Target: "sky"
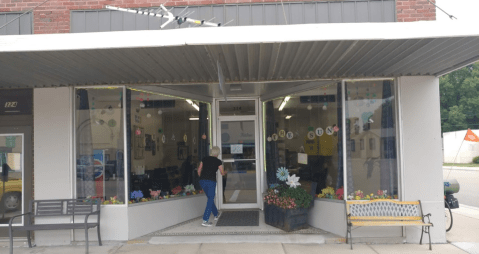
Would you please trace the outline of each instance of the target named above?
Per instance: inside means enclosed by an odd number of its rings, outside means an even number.
[[[451,15],[455,16],[458,21],[463,21],[472,20],[479,21],[479,13],[478,15],[479,7],[479,0],[436,0],[436,5]],[[436,20],[442,22],[452,21],[445,13],[438,9],[436,11]]]

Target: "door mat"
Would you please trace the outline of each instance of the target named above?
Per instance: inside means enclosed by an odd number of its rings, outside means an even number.
[[[259,226],[259,211],[223,211],[217,223],[216,222],[216,226]]]

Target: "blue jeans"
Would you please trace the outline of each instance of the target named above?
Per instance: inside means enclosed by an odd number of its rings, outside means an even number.
[[[211,213],[212,212],[214,216],[218,216],[218,211],[215,205],[214,200],[215,195],[216,183],[215,181],[207,180],[200,180],[199,182],[207,197],[208,198],[203,218],[204,221],[208,221]]]

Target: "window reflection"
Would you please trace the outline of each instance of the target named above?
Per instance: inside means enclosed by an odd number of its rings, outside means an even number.
[[[0,137],[0,210],[3,216],[0,220],[0,224],[4,224],[8,225],[10,218],[16,215],[20,215],[22,212],[22,195],[23,175],[22,177],[23,169],[23,136],[14,134],[1,134]],[[20,224],[23,220],[19,217],[14,219],[13,224]]]
[[[393,81],[363,81],[359,82],[346,83],[346,90],[348,99],[346,105],[346,112],[347,122],[350,130],[347,134],[347,139],[350,145],[348,155],[348,193],[349,199],[397,198],[398,191],[398,187],[396,143],[396,124],[395,126],[396,112],[394,90],[394,85]],[[360,150],[353,148],[353,141],[360,139]]]
[[[76,171],[77,193],[77,198],[101,198],[104,204],[121,204],[125,202],[124,191],[124,156],[123,99],[123,88],[89,88],[87,89],[76,89],[75,111],[76,141]]]

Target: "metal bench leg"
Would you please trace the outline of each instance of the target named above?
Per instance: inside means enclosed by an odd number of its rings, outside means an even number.
[[[27,233],[27,237],[29,248],[32,248],[31,239],[31,231],[28,230]]]
[[[9,238],[10,242],[10,254],[13,254],[13,232],[12,227],[9,227],[9,234],[10,240]]]
[[[351,226],[349,226],[349,234],[350,238],[349,238],[351,250],[353,249],[352,244],[352,233]]]
[[[101,238],[100,231],[100,224],[98,224],[97,228],[97,232],[99,244],[99,246],[102,246]]]
[[[420,241],[420,245],[422,245],[422,242],[424,230],[424,226],[422,226],[422,229]]]
[[[429,250],[432,250],[431,243],[430,229],[430,225],[429,227],[428,225],[427,230],[429,237]]]
[[[88,227],[86,227],[85,230],[85,234],[86,246],[85,244],[86,248],[86,252],[84,253],[88,254],[89,252],[89,247],[88,232]]]

